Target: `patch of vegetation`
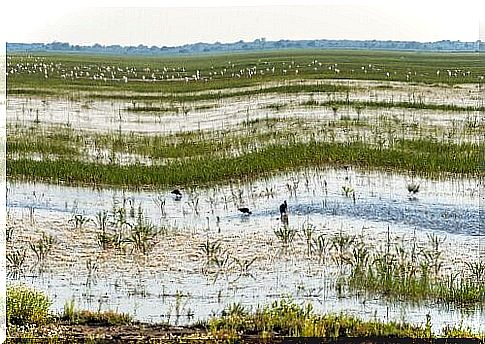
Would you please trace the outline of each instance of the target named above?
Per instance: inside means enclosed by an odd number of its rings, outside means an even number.
[[[74,299],[66,302],[64,306],[64,312],[60,318],[61,320],[73,325],[89,325],[106,326],[127,325],[132,323],[134,321],[130,315],[124,313],[120,313],[113,311],[99,311],[95,312],[86,310],[76,310]]]
[[[467,263],[467,267],[460,273],[442,273],[443,258],[445,253],[441,248],[444,239],[434,235],[429,235],[428,245],[418,248],[415,242],[412,247],[406,248],[401,245],[388,243],[387,247],[373,252],[368,246],[361,242],[356,241],[343,257],[350,268],[350,273],[347,283],[352,290],[358,290],[392,300],[406,300],[416,302],[427,300],[444,304],[453,305],[459,308],[472,308],[479,304],[485,304],[485,266],[484,262]]]
[[[42,325],[49,322],[53,319],[49,313],[49,309],[51,302],[44,293],[35,290],[22,285],[17,286],[8,286],[6,296],[7,300],[6,305],[6,318],[8,326],[15,325],[21,326],[38,325]]]
[[[329,107],[331,108],[341,106],[346,106],[362,110],[364,108],[386,109],[393,108],[415,109],[426,110],[456,111],[461,111],[465,112],[472,111],[484,111],[485,107],[481,106],[463,106],[452,104],[441,104],[427,103],[418,101],[414,102],[392,101],[349,101],[343,100],[321,101],[310,100],[300,104],[304,106],[319,107]]]
[[[217,340],[243,340],[249,338],[280,340],[290,337],[314,337],[331,339],[355,337],[374,339],[405,338],[465,338],[479,340],[485,338],[484,334],[479,334],[461,326],[446,326],[438,337],[431,329],[431,319],[428,315],[423,325],[414,325],[403,322],[383,322],[379,320],[364,320],[344,314],[321,314],[315,313],[311,305],[302,306],[287,297],[268,305],[258,308],[254,311],[249,310],[240,304],[232,304],[223,311],[221,316],[215,316],[206,322],[199,322],[195,325],[186,328],[190,338],[210,338]],[[57,317],[52,316],[54,327],[60,329],[55,332],[55,337],[50,337],[48,342],[53,343],[75,342],[80,339],[83,343],[88,339],[93,343],[102,343],[110,333],[117,333],[123,335],[116,328],[122,328],[133,336],[139,330],[141,336],[143,326],[148,324],[135,323],[129,315],[117,313],[112,311],[102,312],[81,311],[75,310],[74,301],[66,302],[63,316]],[[52,333],[52,326],[46,327],[40,325],[34,330],[23,327],[18,327],[14,330],[10,329],[7,342],[13,342],[46,336],[47,333]],[[101,326],[110,327],[110,332],[102,334],[98,332],[95,338],[89,330],[90,326],[97,328]],[[181,327],[173,328],[166,326],[162,337],[173,336],[170,331],[180,333]],[[86,333],[80,332],[79,325],[85,326]],[[158,342],[160,338],[152,337],[150,342]],[[75,330],[70,329],[74,326]]]
[[[365,321],[345,314],[336,314],[320,315],[315,313],[311,305],[301,306],[290,299],[283,299],[258,309],[251,313],[239,304],[233,304],[224,311],[222,316],[212,318],[209,322],[210,332],[217,338],[236,339],[251,335],[259,338],[284,337],[321,337],[330,338],[353,337],[374,337],[387,338],[391,337],[422,338],[430,338],[435,336],[431,331],[430,321],[429,317],[424,326],[395,322],[386,323],[376,320]],[[458,336],[458,335],[470,338],[479,338],[480,336],[459,328],[448,328],[444,335]]]
[[[213,183],[236,179],[253,178],[276,171],[307,166],[333,164],[351,164],[367,168],[381,168],[413,171],[425,174],[440,173],[457,173],[475,175],[480,173],[480,157],[478,145],[470,143],[454,144],[447,144],[426,140],[405,140],[397,140],[388,148],[375,146],[361,142],[344,143],[318,142],[278,144],[271,144],[261,149],[256,149],[241,156],[231,157],[206,156],[172,162],[162,166],[144,166],[139,164],[129,165],[102,164],[63,159],[38,161],[26,158],[10,161],[7,165],[7,178],[39,180],[57,183],[80,183],[134,187],[205,183]]]

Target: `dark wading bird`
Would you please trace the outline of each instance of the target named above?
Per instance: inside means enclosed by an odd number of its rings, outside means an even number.
[[[280,215],[282,216],[287,214],[287,201],[285,200],[279,207]]]
[[[419,192],[420,184],[417,184],[413,182],[407,185],[407,189],[410,194],[415,194]]]
[[[249,215],[253,213],[249,210],[250,209],[246,207],[242,207],[237,209],[242,213],[246,215]]]
[[[416,182],[412,182],[407,184],[407,188],[408,192],[409,192],[408,197],[410,200],[416,200],[416,194],[419,192],[420,184],[414,183]]]
[[[174,195],[176,200],[180,200],[182,198],[182,194],[180,190],[178,189],[173,189],[175,190],[171,191],[171,195],[172,194]]]
[[[280,213],[280,218],[284,226],[288,226],[289,222],[288,219],[288,212],[287,214],[288,207],[286,199],[279,207]]]

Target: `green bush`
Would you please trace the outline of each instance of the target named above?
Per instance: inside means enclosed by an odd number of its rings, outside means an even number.
[[[30,325],[34,324],[39,325],[47,323],[50,318],[48,309],[52,302],[43,293],[24,286],[13,286],[7,288],[7,302],[6,306],[7,324],[10,325]]]

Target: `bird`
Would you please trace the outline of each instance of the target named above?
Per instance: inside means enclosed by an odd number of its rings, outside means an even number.
[[[237,209],[242,213],[246,215],[249,215],[253,213],[249,210],[250,209],[246,207],[242,207]]]
[[[175,195],[175,198],[176,200],[180,200],[182,198],[182,194],[180,190],[179,189],[175,189],[171,191],[171,194]]]
[[[408,192],[414,194],[418,193],[419,192],[420,184],[417,184],[413,182],[407,185]]]
[[[285,200],[279,207],[280,214],[282,215],[287,214],[287,201]]]

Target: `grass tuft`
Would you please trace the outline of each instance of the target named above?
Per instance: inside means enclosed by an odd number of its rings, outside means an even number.
[[[6,319],[8,325],[17,325],[21,326],[38,325],[46,324],[52,320],[49,314],[49,309],[51,302],[44,293],[35,290],[22,285],[7,287]]]

